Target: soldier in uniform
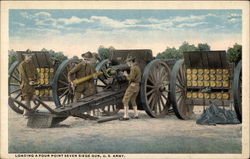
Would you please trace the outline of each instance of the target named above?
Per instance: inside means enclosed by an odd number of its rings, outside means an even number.
[[[95,68],[94,65],[96,61],[96,59],[91,52],[87,52],[87,53],[82,54],[83,60],[78,64],[71,70],[68,73],[68,81],[72,83],[74,73],[76,79],[84,77],[92,74],[95,72]],[[74,102],[81,98],[81,95],[86,96],[88,96],[97,93],[97,89],[95,83],[94,84],[94,79],[91,79],[87,81],[79,84],[75,86],[74,98]],[[95,76],[94,78],[96,78]]]
[[[35,92],[35,85],[38,79],[38,74],[36,69],[33,63],[32,62],[32,54],[30,53],[26,53],[28,54],[23,54],[24,56],[24,61],[21,62],[19,66],[19,69],[21,81],[21,85],[22,96],[21,96],[23,101],[24,100],[26,105],[30,108],[31,108],[31,101]],[[30,113],[28,110],[24,109],[24,111],[23,115],[26,116]]]
[[[139,92],[140,85],[141,79],[141,71],[135,60],[136,59],[132,57],[128,57],[126,61],[127,63],[130,68],[130,74],[128,75],[126,71],[124,74],[127,78],[129,80],[129,84],[128,88],[127,88],[122,101],[124,106],[124,116],[119,120],[129,120],[128,112],[129,108],[129,102],[131,102],[134,112],[134,116],[131,118],[138,119],[138,114],[136,100],[137,96]]]

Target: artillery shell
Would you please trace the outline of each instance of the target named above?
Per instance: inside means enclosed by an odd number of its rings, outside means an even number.
[[[223,74],[228,74],[229,72],[229,70],[227,69],[223,69]]]
[[[209,93],[204,93],[204,98],[209,99],[210,97]]]
[[[216,94],[214,93],[210,93],[210,97],[211,99],[215,99],[216,98]]]
[[[207,80],[207,82],[210,78],[210,76],[208,75],[204,75],[204,80]]]
[[[216,87],[222,87],[222,82],[220,81],[216,81]]]
[[[228,87],[229,86],[229,82],[227,81],[223,81],[223,87]]]
[[[215,75],[210,75],[210,80],[214,80],[213,81],[216,79]]]
[[[199,87],[203,86],[203,81],[198,81],[198,85]]]
[[[227,93],[223,93],[222,97],[224,98],[222,99],[229,99],[229,94]]]
[[[50,72],[53,73],[54,72],[54,68],[50,68]]]
[[[186,70],[187,74],[191,74],[191,69],[188,69]]]
[[[216,85],[215,81],[210,81],[210,85],[211,87],[215,87]]]
[[[46,88],[44,92],[46,93],[44,93],[47,97],[49,94],[49,90],[47,89]]]
[[[204,86],[207,87],[208,87],[210,83],[208,82],[210,81],[204,81]]]
[[[49,80],[47,79],[45,79],[44,82],[46,85],[49,84]]]
[[[35,90],[35,93],[38,97],[39,95],[39,90]]]
[[[216,93],[216,97],[217,99],[221,99],[222,97],[222,93]]]
[[[223,80],[227,81],[228,79],[229,81],[229,75],[223,75]]]
[[[197,92],[193,92],[192,94],[192,98],[197,98],[198,97],[198,93]]]
[[[48,73],[49,72],[49,68],[45,68],[45,72]]]
[[[40,90],[40,94],[41,96],[44,95],[44,90]]]
[[[187,81],[187,86],[192,86],[192,82],[191,81]]]
[[[40,73],[40,78],[44,79],[43,78],[45,77],[44,73]]]
[[[192,74],[197,74],[198,70],[196,69],[192,69]]]
[[[42,79],[40,79],[40,84],[44,84],[44,80]]]
[[[192,78],[192,76],[191,75],[187,75],[187,80],[191,80]]]
[[[222,74],[222,69],[216,69],[216,73],[218,74]]]
[[[203,93],[199,92],[201,93],[198,93],[198,98],[203,98],[204,97]]]
[[[198,80],[203,80],[204,78],[204,76],[202,75],[198,75]]]
[[[192,79],[195,80],[199,79],[198,78],[197,75],[192,75]]]
[[[209,69],[204,69],[204,73],[207,74],[211,73],[210,72]]]
[[[40,72],[43,73],[44,73],[45,69],[44,71],[44,68],[40,68]]]
[[[204,70],[202,69],[198,69],[198,73],[201,74],[205,73],[204,72]]]
[[[217,80],[220,80],[218,81],[222,80],[222,75],[217,75]]]
[[[37,68],[37,72],[40,73],[40,68]]]
[[[210,74],[215,74],[216,72],[216,70],[214,69],[210,69]]]
[[[192,98],[192,93],[191,92],[187,92],[187,98]]]
[[[192,86],[196,87],[198,85],[197,81],[192,81]]]
[[[49,74],[48,73],[44,73],[45,80],[46,79],[50,78],[49,77]]]
[[[50,96],[54,95],[53,94],[53,92],[51,88],[49,91]]]

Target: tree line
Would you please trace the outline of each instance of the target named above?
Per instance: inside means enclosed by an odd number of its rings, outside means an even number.
[[[192,51],[210,51],[210,46],[206,43],[200,43],[196,46],[185,41],[182,44],[179,48],[172,47],[167,47],[163,52],[159,52],[156,56],[157,59],[179,59],[183,58],[183,52]],[[240,45],[236,43],[233,47],[229,47],[227,51],[227,55],[230,62],[232,62],[236,64],[241,60],[242,54],[242,45]],[[48,50],[44,48],[40,51],[45,51],[49,53],[51,58],[56,61],[60,63],[65,60],[69,58],[62,53],[64,52],[57,52],[53,50]],[[116,49],[112,46],[106,47],[102,45],[100,45],[98,49],[98,53],[101,60],[107,59],[109,55],[109,51],[110,52]],[[13,62],[17,61],[17,56],[16,51],[12,50],[8,50],[9,68]],[[78,59],[78,57],[76,56],[72,57]]]

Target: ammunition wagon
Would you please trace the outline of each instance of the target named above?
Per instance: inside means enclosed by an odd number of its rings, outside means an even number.
[[[20,85],[21,81],[19,73],[19,65],[24,59],[23,53],[30,53],[35,55],[32,58],[32,62],[33,62],[37,70],[38,74],[38,86],[36,86],[35,94],[42,100],[45,101],[53,101],[52,92],[52,81],[54,77],[54,74],[59,64],[57,60],[51,60],[51,58],[48,52],[42,51],[17,51],[17,61],[16,61],[10,66],[9,71],[9,75],[8,80],[9,84],[8,91],[9,96],[20,101],[21,101],[21,92]],[[19,104],[15,103],[11,100],[9,100],[9,105],[15,112],[23,114],[23,109]],[[36,105],[38,103],[32,103],[32,105]]]
[[[235,70],[234,64],[228,62],[225,51],[195,51],[193,52],[184,52],[184,59],[177,61],[172,70],[170,84],[170,94],[171,102],[173,106],[176,116],[180,119],[189,119],[193,112],[194,106],[205,106],[213,103],[219,106],[234,106],[238,117],[241,122],[241,67],[241,61],[238,65]]]

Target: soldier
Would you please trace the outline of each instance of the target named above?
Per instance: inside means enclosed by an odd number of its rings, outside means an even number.
[[[96,59],[91,52],[87,52],[87,53],[82,54],[83,60],[73,68],[73,69],[69,71],[68,76],[68,81],[72,83],[72,77],[75,73],[75,78],[81,78],[92,74],[95,72],[95,68],[94,65],[96,61]],[[86,96],[88,96],[96,93],[97,91],[96,86],[94,82],[94,79],[91,79],[87,81],[79,84],[75,86],[74,98],[74,102],[81,98],[81,95]],[[96,78],[95,76],[94,78]]]
[[[26,53],[28,54],[23,54],[24,56],[24,61],[21,62],[19,66],[19,69],[21,81],[21,85],[22,96],[21,96],[23,101],[24,100],[26,105],[30,108],[31,108],[31,101],[35,92],[35,85],[38,79],[38,74],[36,69],[33,63],[32,62],[32,54],[30,53]],[[23,115],[25,116],[29,115],[30,112],[28,110],[24,109]]]
[[[134,111],[134,116],[131,118],[138,119],[138,114],[136,100],[137,96],[139,92],[139,87],[141,80],[141,71],[139,67],[135,61],[135,58],[131,57],[129,59],[128,57],[126,61],[130,68],[130,72],[129,76],[125,70],[124,74],[127,78],[129,81],[129,85],[125,93],[122,101],[124,106],[124,116],[119,120],[129,120],[128,112],[129,108],[129,102],[130,100]]]

